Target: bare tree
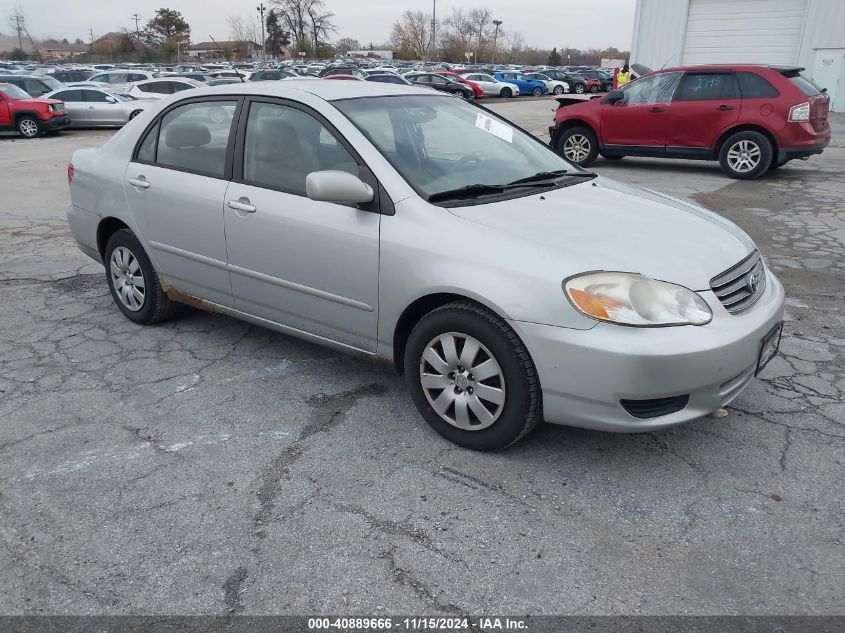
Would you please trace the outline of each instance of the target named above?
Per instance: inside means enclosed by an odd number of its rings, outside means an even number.
[[[429,49],[431,36],[432,14],[419,11],[413,11],[407,10],[402,15],[400,20],[394,23],[391,38],[391,46],[396,50],[416,58],[424,58]],[[439,27],[435,23],[435,28]]]
[[[314,44],[314,54],[319,56],[320,34],[328,40],[328,32],[337,30],[332,21],[334,13],[326,10],[323,0],[315,0],[307,6],[306,11],[310,21]]]
[[[283,29],[290,32],[297,46],[301,48],[309,46],[310,41],[314,41],[315,53],[319,45],[320,36],[327,37],[328,33],[336,29],[332,21],[334,14],[327,10],[325,0],[271,0],[278,7],[277,11],[281,20]]]
[[[484,42],[492,37],[492,31],[494,27],[492,13],[487,7],[470,9],[468,19],[472,25],[472,30],[475,37],[475,61],[478,61],[479,53],[483,46]]]
[[[245,19],[236,15],[231,15],[226,19],[231,40],[239,42],[259,42],[259,27],[253,20]]]

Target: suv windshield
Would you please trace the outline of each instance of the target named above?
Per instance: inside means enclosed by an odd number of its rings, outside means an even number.
[[[11,99],[17,100],[24,99],[31,99],[30,95],[20,88],[14,85],[10,84],[0,84],[0,91],[6,96]]]
[[[554,187],[564,174],[589,176],[589,172],[580,171],[540,142],[501,119],[461,100],[449,97],[410,95],[406,96],[361,98],[333,101],[334,105],[352,121],[421,195],[432,200],[460,199],[462,195],[456,191],[486,193],[513,197],[530,194],[533,187]],[[454,198],[445,192],[455,192]]]

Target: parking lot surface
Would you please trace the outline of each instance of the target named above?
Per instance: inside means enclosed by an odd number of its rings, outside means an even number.
[[[505,453],[479,454],[456,448],[430,430],[414,408],[401,378],[370,364],[229,318],[195,311],[155,327],[139,327],[122,317],[109,296],[101,267],[77,251],[65,222],[67,162],[75,148],[100,146],[112,132],[83,130],[31,141],[0,137],[0,488],[0,613],[88,614],[528,613],[537,614],[831,614],[842,613],[843,465],[845,429],[845,116],[833,115],[834,143],[822,156],[787,165],[753,182],[728,180],[714,163],[636,159],[596,162],[596,172],[702,204],[733,220],[752,236],[788,290],[787,319],[781,355],[720,417],[708,417],[668,431],[638,435],[616,435],[545,425]],[[540,136],[551,122],[553,100],[495,102],[491,107]]]

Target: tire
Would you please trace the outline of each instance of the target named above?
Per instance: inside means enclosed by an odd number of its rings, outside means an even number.
[[[503,98],[509,98],[513,97],[513,91],[509,88],[504,88],[500,91],[499,96]]]
[[[556,142],[556,151],[568,161],[579,166],[584,166],[588,165],[594,161],[598,155],[598,141],[594,132],[589,128],[582,126],[576,126],[568,129],[561,133]]]
[[[592,87],[591,85],[590,92],[593,93],[597,93],[599,90],[598,86],[593,85]]]
[[[543,91],[540,87],[536,87],[532,90],[532,94],[535,98],[536,97],[542,96],[543,92]]]
[[[556,85],[553,90],[553,94],[558,95],[563,94],[564,92],[563,86],[559,85]]]
[[[574,92],[578,94],[584,94],[585,90],[585,85],[583,84],[576,84],[574,88]]]
[[[506,322],[493,312],[470,302],[455,302],[437,309],[424,316],[415,326],[407,342],[404,364],[405,374],[414,403],[428,424],[443,437],[465,448],[482,451],[499,450],[511,445],[529,433],[543,417],[540,386],[534,365],[524,344]],[[451,339],[455,344],[456,354],[449,362],[443,344]],[[471,374],[473,369],[478,370],[483,366],[486,377],[479,379]],[[475,348],[475,354],[469,354],[467,344]],[[423,374],[428,379],[423,387]],[[441,414],[435,408],[440,409],[446,403]]]
[[[113,299],[116,305],[127,318],[139,324],[148,325],[170,318],[178,305],[170,299],[163,290],[159,278],[142,246],[131,230],[121,229],[112,234],[107,243],[104,256],[107,282]],[[122,285],[131,289],[127,291],[121,290]],[[139,273],[142,285],[138,283]],[[138,294],[144,295],[140,300]]]
[[[141,110],[136,110],[132,112],[131,112],[128,118],[130,121],[140,114],[143,111]]]
[[[41,126],[37,119],[31,116],[24,116],[19,118],[16,124],[16,128],[20,135],[26,138],[35,138],[40,135],[42,131]]]
[[[600,152],[601,156],[605,159],[610,160],[619,160],[625,157],[626,156],[622,155],[607,154],[603,152]]]
[[[756,179],[768,170],[773,161],[773,149],[771,143],[763,134],[753,131],[742,131],[729,136],[723,143],[719,152],[719,161],[722,171],[728,176],[735,179],[748,180]]]

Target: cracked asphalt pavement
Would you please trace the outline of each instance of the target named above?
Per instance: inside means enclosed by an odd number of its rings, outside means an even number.
[[[728,180],[713,163],[635,159],[596,162],[597,172],[701,203],[735,221],[753,237],[788,291],[787,320],[780,355],[722,416],[705,418],[671,430],[643,435],[616,435],[545,425],[507,452],[480,455],[452,446],[429,429],[416,412],[401,379],[385,369],[223,316],[191,311],[156,327],[140,327],[123,318],[110,299],[102,268],[76,250],[65,220],[67,162],[74,149],[101,145],[112,132],[76,131],[31,141],[0,137],[0,550],[1,614],[523,614],[842,614],[843,569],[843,440],[845,436],[845,116],[836,115],[833,147],[805,163],[791,163],[753,183]],[[552,117],[549,100],[497,103],[492,107],[541,136]]]

